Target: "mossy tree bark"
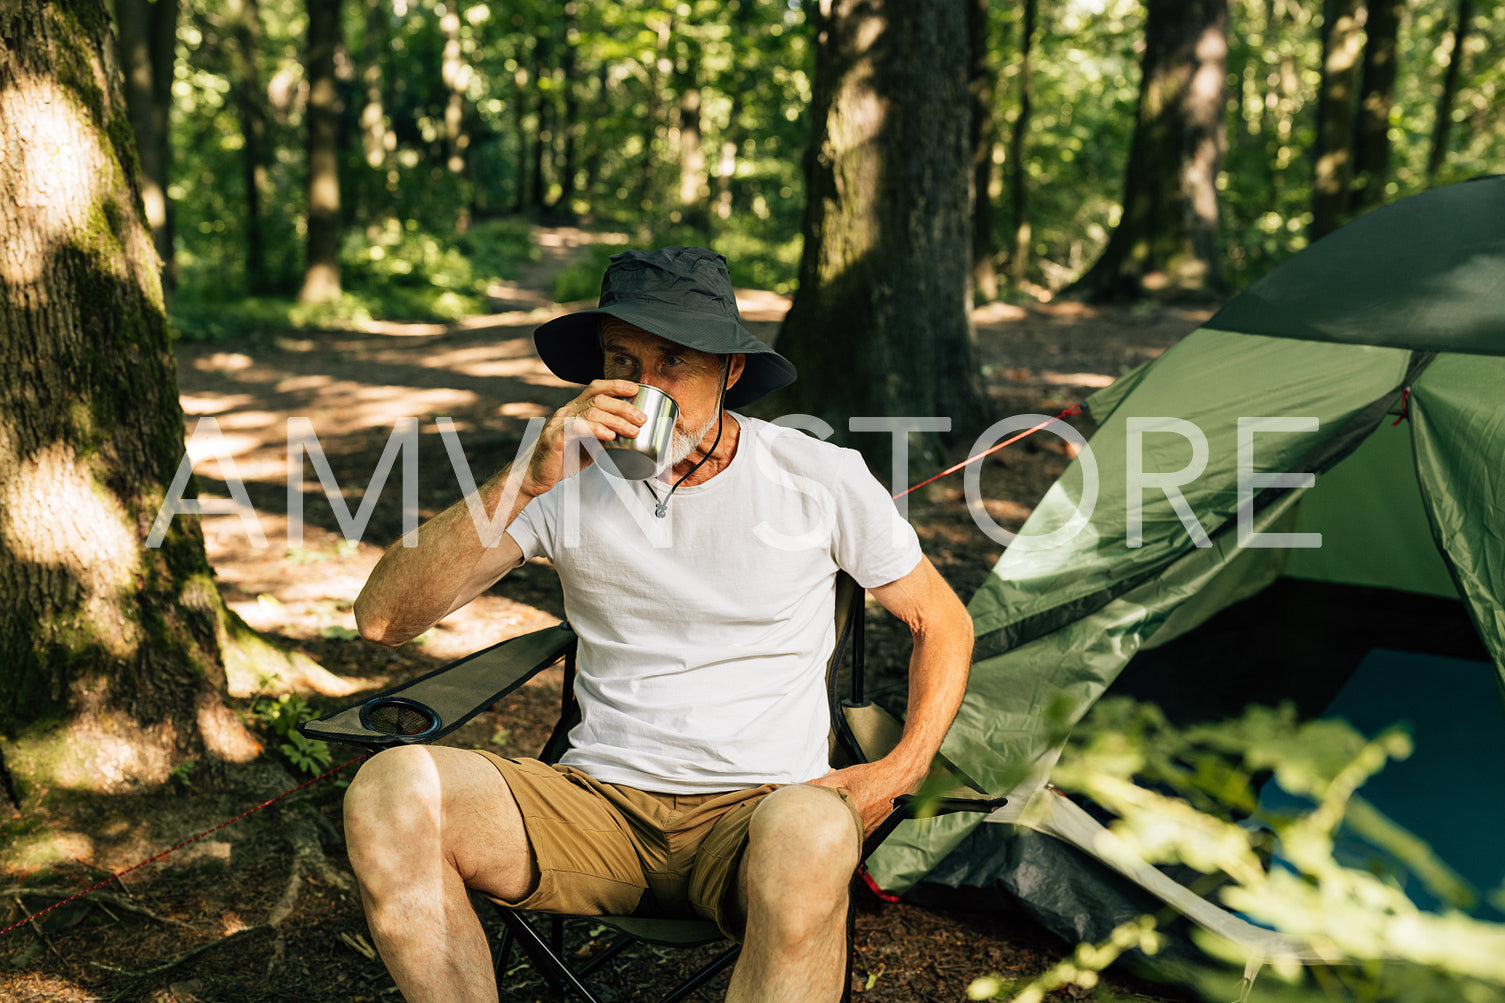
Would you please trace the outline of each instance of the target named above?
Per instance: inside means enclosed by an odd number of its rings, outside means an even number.
[[[848,434],[850,417],[950,417],[954,435],[971,441],[988,412],[975,359],[969,314],[972,156],[966,2],[924,3],[825,0],[816,15],[819,44],[813,89],[814,134],[806,165],[807,197],[799,288],[779,336],[778,347],[800,370],[800,380],[759,407],[760,413],[816,415],[835,427],[835,439],[861,448],[877,473],[888,478],[891,437],[873,432]],[[910,457],[930,463],[939,458],[941,439],[932,431],[909,436]]]
[[[1137,115],[1126,172],[1122,216],[1100,257],[1067,293],[1091,301],[1131,300],[1149,296],[1165,299],[1199,299],[1224,293],[1219,244],[1219,208],[1216,184],[1226,144],[1228,0],[1150,0],[1146,5],[1145,45]]]
[[[258,748],[220,698],[225,689],[224,647],[231,620],[217,592],[196,523],[177,518],[159,549],[143,543],[184,450],[183,422],[152,236],[143,221],[137,162],[103,0],[39,4],[32,0],[0,0],[0,600],[0,748],[17,779],[56,786],[113,789],[163,779],[182,757],[250,758]]]

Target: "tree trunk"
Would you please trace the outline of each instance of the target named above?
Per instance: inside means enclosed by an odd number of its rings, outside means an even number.
[[[1438,97],[1431,145],[1427,165],[1427,181],[1429,185],[1435,184],[1445,161],[1449,145],[1452,122],[1452,112],[1466,58],[1465,43],[1473,16],[1473,0],[1458,0],[1456,20],[1451,33],[1452,43],[1441,90]]]
[[[693,228],[704,228],[707,223],[708,183],[703,145],[701,118],[701,92],[695,81],[695,68],[693,63],[686,66],[680,76],[681,90],[677,109],[679,160],[678,208],[681,221]]]
[[[339,167],[339,129],[340,101],[335,65],[337,51],[341,43],[341,0],[305,0],[309,17],[306,62],[309,91],[307,114],[307,138],[308,196],[305,280],[298,298],[304,304],[332,302],[341,296],[339,250],[342,233]]]
[[[968,0],[968,17],[970,118],[971,127],[973,212],[972,280],[977,298],[990,303],[998,298],[992,204],[993,161],[997,135],[993,110],[993,74],[989,64],[988,0]]]
[[[735,137],[741,133],[739,122],[742,111],[742,101],[739,93],[734,92],[731,97],[728,127],[721,139],[716,171],[716,194],[713,213],[717,219],[725,221],[732,217],[733,207],[733,184],[736,172],[738,143]]]
[[[1406,0],[1369,0],[1362,70],[1362,85],[1354,147],[1353,178],[1350,212],[1354,215],[1385,202],[1385,187],[1390,171],[1390,151],[1389,128],[1391,111],[1394,103],[1398,64],[1398,36]]]
[[[389,44],[386,22],[386,0],[366,0],[362,81],[364,94],[359,123],[362,140],[362,151],[368,167],[377,172],[385,168],[390,150],[389,143],[395,146],[395,137],[388,128],[383,89],[384,77],[382,57]]]
[[[954,434],[967,439],[978,434],[987,411],[974,356],[967,298],[971,247],[969,191],[971,155],[967,117],[967,24],[964,4],[825,0],[816,18],[819,41],[813,85],[813,141],[807,156],[807,200],[799,287],[777,344],[799,369],[802,377],[761,409],[774,414],[805,413],[821,417],[835,428],[837,439],[857,445],[886,477],[891,436],[870,432],[848,436],[849,417],[950,418]],[[935,431],[910,434],[908,445],[933,462],[941,452]]]
[[[658,23],[645,25],[646,29],[656,32],[656,54],[646,71],[648,95],[642,123],[642,151],[639,159],[637,208],[645,211],[662,206],[659,182],[659,159],[665,146],[661,139],[668,133],[664,96],[664,79],[670,64],[668,54],[673,25],[672,14],[664,13]]]
[[[1358,76],[1363,34],[1361,19],[1363,11],[1362,0],[1327,0],[1324,6],[1323,43],[1323,64],[1317,110],[1317,143],[1312,189],[1313,219],[1309,229],[1310,239],[1316,240],[1340,226],[1347,217],[1353,173],[1352,157]]]
[[[444,123],[445,166],[452,174],[463,175],[466,171],[466,161],[470,140],[465,128],[465,95],[469,81],[470,68],[464,59],[460,25],[460,15],[453,5],[449,5],[440,22],[445,41],[441,63],[442,82],[446,97]]]
[[[241,761],[256,754],[255,744],[223,703],[228,616],[216,589],[196,521],[174,519],[159,549],[144,542],[183,453],[183,422],[155,252],[143,220],[136,162],[116,63],[106,52],[108,24],[102,1],[55,4],[0,0],[0,271],[7,287],[0,304],[0,540],[0,748],[12,773],[25,785],[122,790],[136,783],[165,781],[179,757],[204,754]]]
[[[1033,100],[1033,46],[1039,0],[1021,0],[1018,113],[1009,140],[1008,162],[1010,174],[1009,199],[1013,238],[1009,262],[1009,279],[1015,289],[1022,288],[1028,276],[1032,238],[1027,206],[1027,174],[1025,163]]]
[[[513,77],[513,117],[518,154],[514,170],[515,186],[513,208],[515,213],[520,215],[527,211],[529,200],[529,166],[533,159],[530,149],[530,144],[539,142],[536,129],[528,129],[529,73],[520,51]],[[520,40],[520,48],[528,46],[527,40]]]
[[[564,44],[561,51],[562,91],[562,120],[560,124],[561,148],[558,175],[560,189],[551,209],[551,214],[572,217],[574,213],[572,205],[576,195],[576,181],[579,168],[578,135],[581,127],[579,119],[579,90],[577,49],[579,44],[579,32],[577,22],[577,2],[570,0],[563,7]]]
[[[1223,293],[1218,243],[1219,210],[1216,183],[1226,143],[1227,0],[1151,0],[1147,5],[1146,38],[1137,116],[1126,175],[1123,216],[1099,259],[1069,292],[1090,300],[1124,300],[1149,295],[1167,299],[1198,299]]]
[[[140,165],[142,196],[146,217],[161,264],[164,288],[169,294],[176,283],[171,203],[168,194],[172,161],[170,128],[179,0],[117,0],[117,50],[125,81],[125,99]]]
[[[1274,173],[1272,191],[1275,196],[1287,188],[1287,174],[1297,155],[1294,141],[1301,98],[1300,68],[1295,54],[1296,45],[1285,41],[1281,46],[1283,55],[1277,68],[1272,69],[1271,85],[1276,95],[1273,164]],[[1282,4],[1280,18],[1271,32],[1272,36],[1289,36],[1297,33],[1289,4]]]
[[[241,159],[246,200],[246,233],[245,262],[247,291],[254,295],[268,292],[271,284],[267,266],[263,222],[263,208],[267,186],[267,156],[265,95],[259,65],[263,34],[259,0],[226,0],[227,14],[233,39],[234,80],[233,84],[234,104],[240,121],[243,143]]]
[[[532,73],[533,86],[531,96],[535,114],[535,139],[532,148],[530,207],[537,213],[541,213],[546,209],[548,198],[548,185],[545,165],[552,146],[552,126],[548,93],[543,83],[550,70],[550,47],[546,26],[541,26],[534,39]]]

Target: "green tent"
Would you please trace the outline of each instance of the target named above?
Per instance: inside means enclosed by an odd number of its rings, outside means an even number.
[[[1024,804],[1066,800],[1042,792],[1060,749],[1046,738],[1046,710],[1065,700],[1073,723],[1112,686],[1168,702],[1184,720],[1237,714],[1248,702],[1292,700],[1314,714],[1373,673],[1359,667],[1391,650],[1454,659],[1457,684],[1434,664],[1391,660],[1375,690],[1444,708],[1482,708],[1475,745],[1496,787],[1505,773],[1505,717],[1496,698],[1505,682],[1505,175],[1429,191],[1375,211],[1296,254],[1168,351],[1087,401],[1097,429],[1086,449],[1048,492],[970,603],[978,642],[969,693],[942,752],[984,786],[1011,787],[1011,805],[994,822],[1018,823]],[[1092,847],[1095,823],[1067,803],[1037,828],[1078,847],[1037,855],[1044,839],[1020,826],[956,817],[909,824],[870,863],[877,883],[894,892],[937,880],[955,887],[1000,880],[1026,907],[1069,935],[1090,935],[1099,870],[1067,874]],[[1237,940],[1265,936],[1254,928],[1229,930],[1218,910],[1147,869],[1128,878]],[[1465,829],[1481,825],[1475,804],[1456,804],[1443,824]],[[1505,878],[1504,853],[1484,851],[1483,880]],[[1257,944],[1267,957],[1301,953],[1294,944]]]

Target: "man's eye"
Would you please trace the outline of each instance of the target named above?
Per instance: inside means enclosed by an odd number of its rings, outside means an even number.
[[[675,366],[680,365],[684,362],[681,358],[672,356],[665,359],[665,366]]]

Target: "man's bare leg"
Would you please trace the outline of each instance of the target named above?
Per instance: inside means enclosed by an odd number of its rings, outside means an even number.
[[[390,974],[409,1003],[495,1003],[498,997],[487,939],[468,897],[467,886],[514,902],[525,897],[536,879],[529,844],[515,800],[498,771],[481,756],[447,747],[411,746],[384,751],[364,765],[346,793],[344,809],[347,850],[357,878],[370,932]]]
[[[861,852],[851,812],[829,791],[807,786],[790,786],[775,791],[760,804],[750,824],[748,845],[739,870],[739,896],[747,922],[744,946],[728,988],[727,1003],[813,1003],[839,1000],[846,971],[846,929],[849,881]]]

